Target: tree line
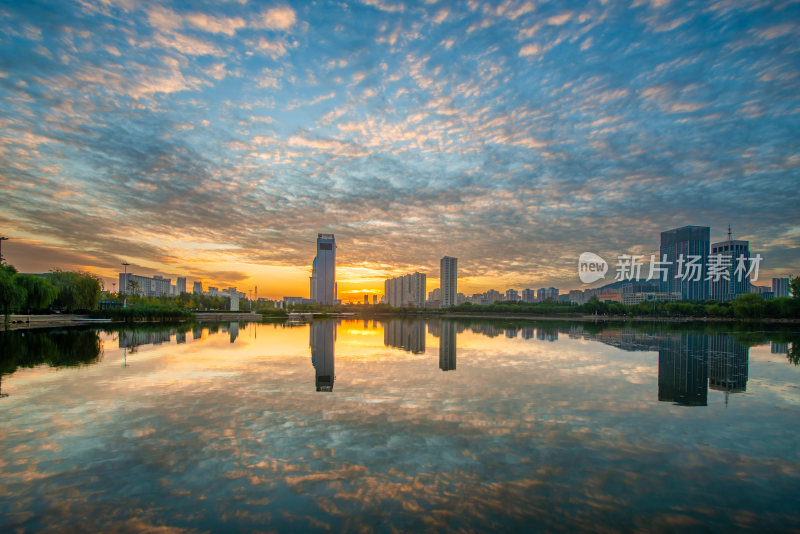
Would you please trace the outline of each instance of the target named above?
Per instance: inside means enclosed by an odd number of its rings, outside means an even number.
[[[499,313],[541,315],[578,315],[676,317],[708,317],[750,319],[773,318],[800,318],[800,277],[791,280],[791,285],[793,297],[782,297],[765,299],[759,294],[744,294],[729,302],[718,302],[713,300],[672,302],[650,301],[627,305],[617,302],[602,302],[595,296],[584,304],[578,305],[560,302],[550,299],[537,303],[511,302],[499,302],[488,305],[476,305],[468,303],[449,308],[448,311],[471,313]]]
[[[0,306],[5,317],[14,312],[33,313],[47,311],[53,308],[68,312],[90,310],[97,308],[102,290],[102,284],[98,276],[90,273],[55,270],[43,275],[25,274],[19,273],[11,264],[0,264]]]

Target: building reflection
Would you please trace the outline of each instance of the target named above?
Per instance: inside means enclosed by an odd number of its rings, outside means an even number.
[[[128,330],[120,330],[118,336],[118,344],[119,348],[135,348],[144,345],[158,345],[164,343],[169,343],[172,335],[176,334],[175,329],[167,329],[159,331],[152,331],[132,329]]]
[[[538,327],[536,333],[537,339],[539,340],[553,342],[558,340],[558,329],[553,327],[546,328]]]
[[[721,334],[709,336],[709,388],[725,392],[727,405],[728,393],[745,392],[748,379],[749,355],[749,348],[735,340],[732,336]]]
[[[312,363],[316,372],[315,383],[316,387],[316,391],[328,392],[332,392],[335,378],[334,361],[334,348],[336,336],[336,321],[315,321],[310,324],[310,343],[312,359]]]
[[[448,321],[441,322],[441,335],[439,341],[439,366],[442,371],[447,371],[456,370],[456,350],[457,328],[455,323]]]
[[[682,333],[675,335],[669,335],[659,341],[658,388],[658,400],[672,402],[686,406],[707,406],[708,378],[708,360],[709,336],[701,334]]]
[[[502,328],[490,323],[475,325],[471,326],[471,330],[475,333],[483,335],[492,338],[499,336],[504,334],[505,330]]]
[[[238,337],[239,333],[239,322],[231,322],[228,327],[229,337],[230,343],[234,343]]]
[[[535,334],[534,329],[533,327],[526,327],[521,329],[521,337],[526,340],[528,340],[534,338]]]
[[[384,331],[384,345],[387,346],[397,348],[417,354],[425,353],[426,347],[425,321],[392,320],[383,323]]]
[[[726,405],[729,393],[746,392],[749,370],[749,348],[727,334],[709,334],[688,332],[676,333],[657,329],[647,330],[627,327],[621,329],[607,330],[592,334],[584,333],[583,337],[601,342],[628,351],[658,351],[658,400],[686,406],[707,406],[708,389],[725,392]]]
[[[779,343],[771,342],[771,354],[782,354],[786,355],[789,351],[789,343]]]

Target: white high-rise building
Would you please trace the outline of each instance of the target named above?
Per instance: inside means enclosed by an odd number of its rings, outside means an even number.
[[[426,285],[426,275],[423,273],[416,272],[414,273],[386,280],[384,289],[387,303],[394,307],[425,307]]]
[[[336,246],[335,239],[333,234],[325,234],[319,233],[317,241],[317,254],[313,262],[312,275],[311,279],[312,285],[311,291],[313,300],[318,303],[326,305],[332,305],[336,304],[337,294],[335,276]]]
[[[445,256],[440,261],[440,277],[441,299],[440,307],[445,308],[456,305],[457,289],[457,258]]]

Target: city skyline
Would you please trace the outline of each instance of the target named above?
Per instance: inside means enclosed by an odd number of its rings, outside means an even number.
[[[800,92],[796,5],[776,2],[700,5],[672,2],[477,3],[370,1],[359,3],[196,3],[110,0],[105,2],[4,3],[1,91],[0,178],[5,195],[0,212],[4,258],[24,272],[45,272],[53,268],[86,270],[102,276],[109,290],[125,260],[136,275],[201,280],[205,286],[258,288],[261,296],[306,295],[309,290],[309,251],[318,232],[336,234],[338,298],[348,301],[383,292],[383,280],[418,271],[438,281],[438,261],[444,253],[459,258],[459,291],[467,294],[495,289],[536,287],[583,288],[574,271],[578,255],[588,250],[605,257],[659,252],[658,233],[686,225],[711,227],[711,243],[726,241],[727,227],[764,258],[760,278],[786,277],[800,272],[800,218],[796,188],[800,149],[795,126]]]
[[[713,282],[706,280],[708,263],[718,255],[728,256],[728,253],[723,251],[725,245],[734,244],[744,244],[744,248],[732,256],[734,264],[727,269],[731,277],[735,277],[734,272],[736,254],[744,253],[748,257],[749,249],[746,241],[733,240],[730,225],[728,229],[727,240],[710,245],[708,237],[710,228],[690,225],[661,232],[661,241],[660,252],[653,257],[664,259],[678,256],[691,258],[691,254],[698,253],[699,257],[705,259],[698,264],[700,273],[698,282],[688,284],[701,286],[704,297],[699,300],[712,297],[713,287],[725,282]],[[336,278],[336,245],[334,235],[319,233],[316,240],[317,253],[312,262],[309,280],[309,297],[296,296],[291,298],[284,293],[270,293],[266,295],[262,292],[261,296],[270,300],[290,299],[299,302],[305,299],[309,302],[318,302],[316,287],[329,286],[325,293],[338,295],[338,282]],[[185,292],[187,277],[177,276],[175,284],[170,285],[171,279],[154,273],[149,276],[136,275],[133,271],[125,273],[118,273],[119,289],[115,281],[111,287],[124,294],[122,287],[129,285],[122,280],[135,280],[140,293],[149,296],[175,296],[180,294],[183,286]],[[479,290],[471,295],[475,297],[481,294],[488,296],[491,302],[511,300],[519,300],[527,302],[541,301],[547,298],[556,298],[559,294],[559,289],[551,287],[532,290],[537,284],[526,284],[530,287],[523,289],[524,283],[519,291],[512,288],[499,292],[493,286],[486,290]],[[577,289],[566,289],[560,295],[565,298],[574,292],[591,294],[615,282],[633,281],[635,286],[640,284],[639,277],[643,270],[638,268],[635,280],[632,273],[621,262],[625,256],[619,256],[616,268],[618,272],[609,271],[605,277],[596,282],[588,284],[577,282],[581,286]],[[378,297],[389,298],[387,290],[390,282],[402,282],[402,278],[408,278],[413,275],[406,274],[384,280],[383,291],[372,289],[354,291],[344,299],[339,298],[327,299],[329,305],[336,302],[360,304],[369,304],[368,299],[371,295],[376,305]],[[428,295],[428,304],[432,300],[437,301],[439,297],[430,297],[431,294],[441,291],[441,266],[447,262],[452,263],[453,272],[456,270],[455,263],[458,259],[446,256],[440,259],[440,284],[429,293],[425,291],[426,274],[415,272],[413,276],[421,276],[421,286],[415,290],[420,295],[405,304],[399,304],[406,298],[396,297],[393,306],[424,306],[426,301],[424,295]],[[784,285],[788,284],[789,276],[769,279],[762,276],[752,284],[748,273],[744,281],[739,283],[733,296],[754,291],[768,291],[772,282],[774,296],[788,295],[788,289],[784,288],[775,291],[776,280],[781,280]],[[686,286],[686,282],[679,282],[678,278],[670,275],[683,260],[675,262],[667,261],[667,267],[660,267],[667,271],[666,277],[668,282],[661,284],[661,291],[675,290],[674,284]],[[226,288],[223,292],[200,279],[193,282],[192,293],[210,294],[212,296],[225,294],[237,288]],[[687,239],[698,232],[706,236],[700,236],[702,243],[697,245],[684,244],[676,248],[676,239]],[[324,250],[321,255],[326,258],[323,262],[324,268],[319,270],[328,272],[328,276],[317,278],[318,257],[320,256],[320,245],[322,241]],[[465,301],[473,302],[469,295],[472,291],[453,291],[456,303]],[[644,257],[636,262],[647,271],[648,261]],[[247,299],[247,292],[238,291],[239,298]],[[646,280],[644,284],[654,283],[659,286],[657,275],[653,282]],[[256,291],[255,297],[258,297],[257,286],[249,289],[250,292]],[[679,290],[675,295],[688,299],[688,293],[682,296]],[[727,301],[733,297],[728,296],[716,300]],[[457,273],[452,277],[454,281],[459,278]],[[514,294],[514,298],[509,298],[509,292]],[[682,237],[686,232],[690,233],[686,237]],[[490,294],[496,294],[496,298],[492,298]],[[612,298],[616,300],[622,302],[621,298]],[[581,298],[577,302],[582,302],[586,299]],[[397,291],[403,291],[398,285]],[[696,289],[688,292],[694,294]],[[488,281],[490,286],[494,282]],[[556,291],[552,295],[549,291]],[[618,293],[617,289],[611,292]],[[406,286],[405,291],[410,291]],[[724,246],[718,250],[718,246]]]

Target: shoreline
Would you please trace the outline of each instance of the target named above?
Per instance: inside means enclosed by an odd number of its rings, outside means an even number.
[[[748,320],[733,318],[703,317],[655,317],[643,316],[549,315],[470,313],[430,313],[422,312],[405,314],[399,313],[387,313],[363,315],[354,314],[343,317],[339,314],[331,314],[326,317],[305,317],[306,321],[334,319],[371,320],[406,319],[462,319],[511,320],[531,322],[536,321],[554,321],[583,323],[616,322],[661,322],[674,323],[749,324],[800,325],[800,318],[764,318]],[[121,321],[100,322],[86,315],[64,314],[52,315],[9,315],[9,322],[4,324],[2,330],[8,331],[15,330],[73,326],[106,325],[167,324],[163,321],[136,321],[132,323]],[[201,313],[191,319],[199,322],[218,321],[255,322],[260,323],[290,320],[290,317],[265,317],[256,313]]]
[[[508,320],[516,319],[527,320],[586,322],[659,322],[682,323],[695,323],[699,322],[710,323],[728,323],[743,324],[758,323],[781,324],[800,324],[800,318],[762,318],[749,320],[733,318],[705,317],[661,317],[639,316],[605,316],[585,315],[577,316],[573,315],[565,317],[557,316],[541,316],[521,314],[489,314],[481,313],[471,314],[447,313],[440,316],[446,318],[490,318]]]

